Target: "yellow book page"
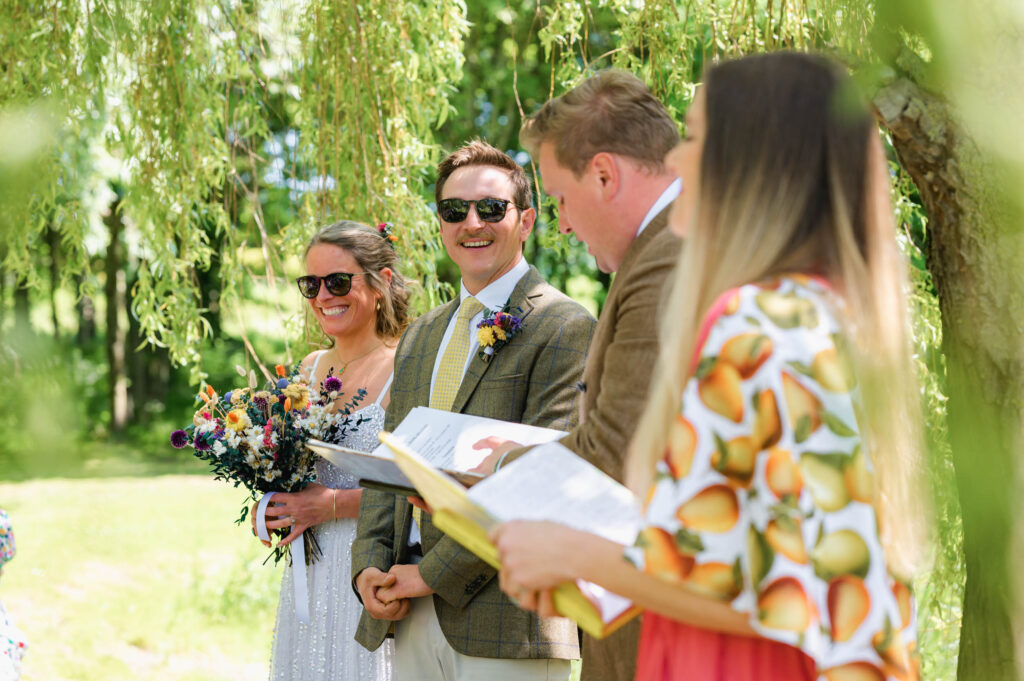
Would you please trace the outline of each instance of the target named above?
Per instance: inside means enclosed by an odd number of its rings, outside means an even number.
[[[567,583],[560,584],[553,592],[554,604],[559,613],[577,623],[580,628],[593,637],[600,639],[610,634],[639,612],[639,608],[628,611],[607,624],[602,621],[599,611],[580,591],[575,584]],[[496,569],[501,569],[496,547],[490,541],[486,532],[477,524],[466,518],[446,509],[438,509],[432,516],[434,525]]]
[[[431,520],[437,528],[454,539],[496,569],[500,569],[500,563],[497,550],[493,543],[489,540],[488,535],[481,526],[464,516],[459,515],[447,509],[436,509]]]
[[[437,528],[454,539],[496,569],[501,569],[497,550],[488,537],[488,531],[497,524],[494,518],[467,496],[466,489],[452,478],[436,468],[425,459],[386,432],[380,432],[380,440],[394,451],[396,464],[415,486],[420,494],[433,509],[432,521]],[[575,583],[560,584],[553,592],[554,605],[560,613],[576,622],[581,629],[596,639],[604,638],[641,611],[636,607],[628,610],[608,623],[603,622],[600,610],[580,591]]]

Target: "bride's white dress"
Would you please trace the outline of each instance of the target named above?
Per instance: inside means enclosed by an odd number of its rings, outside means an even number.
[[[282,581],[274,639],[270,678],[277,681],[390,681],[394,650],[391,638],[375,651],[369,652],[353,639],[362,608],[351,586],[351,569],[350,548],[356,533],[357,519],[345,518],[315,526],[317,541],[323,553],[322,557],[307,568],[310,624],[305,626],[296,620],[291,569],[286,567]],[[384,412],[379,399],[375,402],[353,413],[362,423],[339,444],[352,449],[370,452],[379,442],[377,437],[384,424]],[[351,489],[357,487],[357,480],[322,459],[316,463],[317,482],[333,489]],[[322,353],[317,358],[310,375],[314,376]],[[380,396],[385,395],[391,381],[390,377]]]

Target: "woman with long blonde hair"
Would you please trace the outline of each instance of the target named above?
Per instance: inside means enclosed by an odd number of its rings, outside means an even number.
[[[525,606],[551,615],[550,587],[580,577],[631,599],[646,610],[637,679],[858,679],[916,679],[914,608],[908,586],[924,546],[923,495],[914,482],[921,446],[917,385],[910,361],[904,267],[896,244],[884,157],[875,124],[844,70],[822,57],[777,52],[725,62],[709,69],[687,116],[687,136],[666,160],[683,179],[683,192],[672,208],[671,227],[686,240],[664,315],[659,366],[629,455],[628,483],[645,500],[644,520],[635,545],[628,548],[554,523],[509,523],[496,530],[503,588]]]

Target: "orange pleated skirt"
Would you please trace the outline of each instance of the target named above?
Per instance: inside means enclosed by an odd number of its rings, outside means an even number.
[[[636,680],[644,681],[816,681],[816,672],[813,660],[796,648],[768,639],[724,634],[694,627],[648,612],[644,616],[639,648]]]

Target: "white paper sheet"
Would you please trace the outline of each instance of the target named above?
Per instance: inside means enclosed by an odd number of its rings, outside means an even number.
[[[564,431],[555,430],[421,407],[417,407],[411,410],[392,435],[411,449],[417,452],[437,468],[464,472],[478,465],[491,451],[486,449],[474,450],[473,444],[491,435],[528,445],[549,442],[565,436]],[[358,479],[377,482],[412,490],[413,484],[394,462],[394,457],[390,449],[382,444],[369,454],[314,440],[309,442],[310,449]]]
[[[559,439],[566,434],[562,431],[421,407],[413,408],[392,434],[396,438],[415,451],[437,468],[465,471],[475,467],[491,452],[487,449],[475,450],[473,444],[490,436],[494,436],[526,445],[541,444]],[[382,445],[373,451],[382,456],[390,455],[390,450]]]

